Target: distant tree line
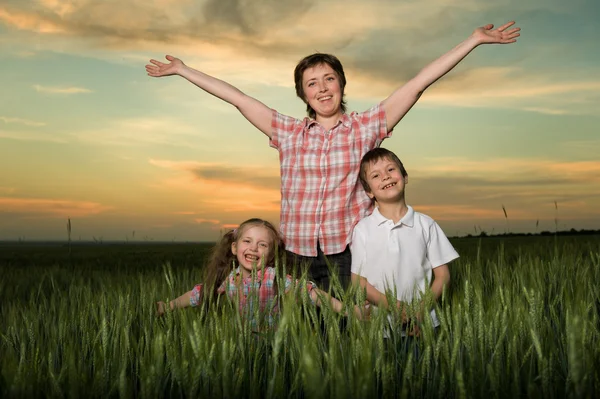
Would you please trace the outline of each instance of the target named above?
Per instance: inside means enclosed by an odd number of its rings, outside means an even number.
[[[459,238],[463,237],[467,238],[476,237],[517,237],[540,236],[555,236],[553,235],[561,236],[584,235],[600,235],[600,230],[592,230],[584,229],[578,230],[571,228],[570,230],[554,231],[542,231],[538,233],[513,233],[513,232],[493,234],[489,234],[482,230],[479,234],[474,235],[472,234],[468,234],[465,236],[452,237],[455,238]]]

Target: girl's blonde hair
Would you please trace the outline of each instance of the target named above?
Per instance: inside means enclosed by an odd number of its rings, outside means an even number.
[[[242,235],[245,230],[251,227],[262,226],[268,229],[272,240],[269,244],[269,255],[263,267],[273,267],[275,262],[276,256],[284,253],[284,246],[282,238],[276,228],[269,222],[259,218],[252,218],[243,222],[235,229],[228,231],[221,239],[213,249],[208,263],[206,267],[205,285],[208,289],[203,291],[207,294],[217,297],[217,291],[220,286],[227,277],[233,268],[237,267],[237,258],[231,251],[232,243],[237,241]]]

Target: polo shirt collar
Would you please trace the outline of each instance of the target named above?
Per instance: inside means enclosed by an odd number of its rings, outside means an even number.
[[[414,225],[414,211],[411,206],[407,205],[407,212],[396,225],[405,225],[412,228]],[[373,212],[372,216],[375,220],[377,226],[380,226],[386,222],[390,220],[385,217],[379,212],[379,208],[377,206]]]

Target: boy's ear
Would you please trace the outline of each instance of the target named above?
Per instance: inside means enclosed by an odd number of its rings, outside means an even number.
[[[375,200],[375,197],[373,193],[369,190],[365,190],[366,193],[369,198],[373,200],[374,198]]]
[[[404,176],[404,183],[405,185],[408,184],[408,175]]]
[[[232,242],[231,246],[231,250],[233,255],[237,255],[237,244],[235,240],[234,242]]]

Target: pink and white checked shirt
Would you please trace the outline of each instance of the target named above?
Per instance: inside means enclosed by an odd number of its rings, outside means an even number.
[[[344,114],[336,126],[327,131],[317,122],[308,118],[301,120],[280,114],[273,109],[271,147],[278,149],[280,154],[281,200],[280,228],[288,251],[305,256],[317,256],[317,240],[326,255],[343,252],[350,241],[353,228],[359,220],[371,213],[372,205],[358,179],[360,162],[364,154],[370,150],[379,146],[383,140],[390,135],[387,130],[385,111],[379,104],[364,112],[358,113]]]
[[[245,278],[240,282],[235,281],[240,277],[240,266],[232,270],[216,291],[219,295],[225,294],[234,301],[237,297],[240,314],[249,321],[252,326],[253,331],[259,331],[264,325],[260,322],[265,322],[269,328],[275,326],[280,309],[277,299],[277,293],[275,289],[276,269],[269,267],[257,270],[255,274]],[[314,283],[307,281],[305,286],[299,286],[300,280],[293,280],[291,275],[286,275],[283,281],[285,286],[283,292],[287,294],[293,289],[300,288],[294,292],[301,295],[303,289],[310,303],[314,304],[310,296],[311,291],[317,287]],[[202,300],[203,284],[198,284],[193,288],[190,298],[190,305],[194,307],[199,305]]]

